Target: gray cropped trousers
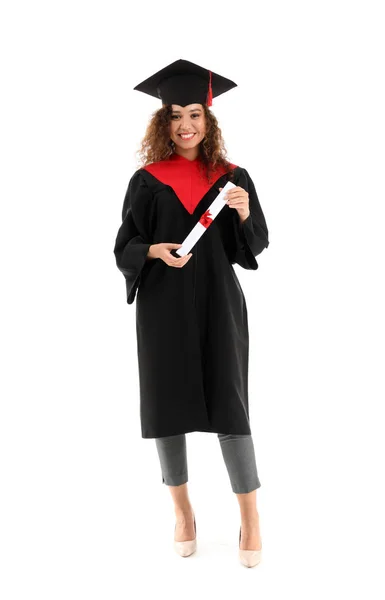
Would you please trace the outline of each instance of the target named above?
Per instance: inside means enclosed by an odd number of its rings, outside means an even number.
[[[261,486],[257,470],[253,440],[251,435],[229,434],[217,433],[223,457],[228,473],[233,493],[247,493],[256,489]],[[162,483],[171,486],[182,485],[188,481],[186,434],[155,438],[156,445],[159,457],[162,475]]]

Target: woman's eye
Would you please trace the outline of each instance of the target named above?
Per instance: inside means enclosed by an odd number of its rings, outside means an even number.
[[[171,117],[173,120],[180,117],[178,116],[180,115],[172,115],[172,117]],[[193,114],[190,116],[195,117],[199,117],[199,114]]]

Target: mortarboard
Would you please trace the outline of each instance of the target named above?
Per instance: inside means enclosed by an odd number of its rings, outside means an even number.
[[[193,63],[187,60],[179,59],[154,74],[133,88],[135,90],[143,92],[162,100],[162,104],[176,104],[183,106],[194,103],[212,105],[212,99],[220,95],[237,86],[237,84],[229,79]]]

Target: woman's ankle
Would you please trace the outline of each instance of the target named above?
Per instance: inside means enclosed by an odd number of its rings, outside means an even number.
[[[189,519],[193,517],[194,513],[193,509],[190,503],[182,506],[175,506],[174,508],[176,517],[179,519]]]

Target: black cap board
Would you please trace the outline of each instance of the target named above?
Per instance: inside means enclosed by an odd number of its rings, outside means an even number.
[[[140,91],[162,100],[162,104],[176,104],[183,106],[194,103],[212,105],[212,99],[224,93],[237,86],[235,82],[189,61],[181,59],[179,59],[154,74],[133,88],[135,90]]]

